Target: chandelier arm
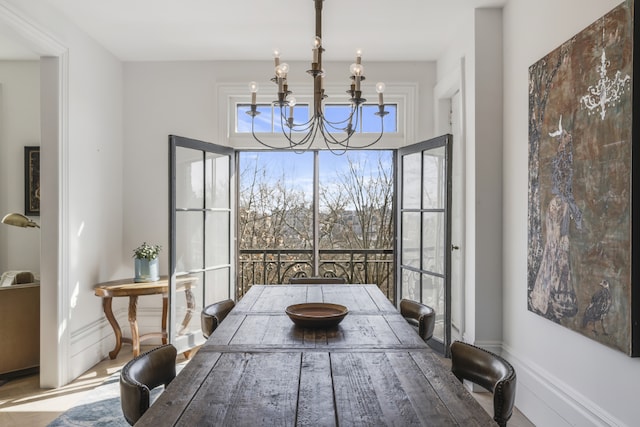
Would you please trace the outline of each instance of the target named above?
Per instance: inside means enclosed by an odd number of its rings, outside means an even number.
[[[322,132],[326,144],[329,149],[329,144],[339,145],[345,148],[345,149],[350,148],[361,149],[370,147],[380,141],[384,134],[384,115],[380,115],[381,123],[381,130],[379,134],[376,139],[370,142],[363,145],[359,145],[355,146],[352,145],[350,139],[352,135],[349,135],[342,140],[338,140],[329,133]]]
[[[292,125],[293,128],[302,128],[301,131],[305,131],[306,129],[310,129],[314,120],[315,116],[311,118],[307,121],[308,122],[298,124],[294,123]],[[286,113],[283,112],[284,107],[280,105],[280,113],[281,123],[284,119],[286,122],[287,118]]]
[[[353,131],[352,129],[358,129],[358,115],[356,115],[356,120],[354,125],[352,118],[356,110],[352,109],[351,113],[344,121],[340,122],[332,122],[326,119],[326,118],[321,112],[321,119],[324,130],[326,130],[328,134],[330,139],[332,139],[333,143],[340,143],[339,140],[331,135],[331,130],[342,131],[347,133],[346,139],[340,140],[343,142],[347,141]],[[339,127],[334,125],[343,123],[349,121],[348,127]],[[323,136],[326,140],[327,138],[323,132]]]
[[[343,120],[339,121],[331,121],[329,120],[325,117],[323,112],[320,113],[324,122],[330,125],[334,129],[343,130],[340,128],[332,126],[335,125],[340,125],[349,121],[352,120],[358,108],[353,106],[352,105],[350,114]],[[355,116],[357,121],[358,117],[357,113]]]
[[[347,132],[346,138],[342,139],[338,139],[331,133],[331,129],[328,128],[326,122],[323,122],[322,133],[324,139],[326,144],[330,144],[344,146],[348,147],[350,138],[352,133]]]
[[[312,123],[310,127],[310,131],[304,135],[301,139],[297,141],[293,137],[291,130],[290,130],[289,134],[286,133],[283,125],[282,130],[283,134],[289,143],[289,148],[294,149],[299,146],[303,146],[307,144],[315,138],[315,134],[313,130],[314,123]]]
[[[380,141],[383,136],[384,132],[384,121],[382,117],[381,118],[381,130],[379,134],[376,139],[371,142],[365,144],[360,146],[360,145],[356,147],[351,147],[354,148],[361,149],[370,147]]]
[[[254,121],[252,118],[252,135],[257,142],[268,148],[277,149],[283,148],[271,145],[263,141],[255,134],[254,127]]]
[[[281,119],[281,130],[283,134],[289,143],[289,148],[294,149],[299,146],[306,144],[310,134],[305,135],[300,141],[296,141],[293,137],[293,132],[294,128],[288,125],[288,120],[286,126],[284,122],[285,116],[282,112],[282,106],[280,115]],[[287,134],[286,128],[290,129]],[[310,128],[302,130],[305,131]]]
[[[294,140],[291,134],[287,135],[284,130],[282,126],[283,134],[289,143],[289,148],[296,150],[298,146],[303,146],[309,144],[303,151],[309,150],[310,146],[309,141],[315,139],[315,133],[313,129],[307,134],[299,141]],[[268,148],[277,149],[282,149],[283,147],[279,146],[275,146],[267,143],[260,139],[255,132],[254,121],[252,118],[252,135],[257,142]]]
[[[311,149],[312,143],[315,139],[316,135],[318,131],[318,127],[314,126],[310,132],[299,142],[294,145],[290,145],[290,148],[293,149],[296,154],[301,154],[306,152]],[[302,149],[297,147],[302,146]]]
[[[330,121],[323,118],[323,122],[326,123],[327,127],[336,130],[344,130],[344,127],[349,123],[353,123],[353,117],[349,116],[343,120],[339,121]],[[357,115],[356,118],[357,120]]]
[[[337,155],[341,155],[345,154],[348,148],[348,137],[347,140],[347,144],[344,144],[337,141],[335,142],[331,142],[332,137],[330,134],[328,139],[323,129],[321,129],[321,133],[324,141],[327,148],[332,154]],[[336,146],[342,147],[337,149]]]

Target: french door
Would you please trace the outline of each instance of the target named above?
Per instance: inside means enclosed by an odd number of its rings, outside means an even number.
[[[234,218],[232,214],[233,195],[234,153],[233,149],[178,136],[170,135],[169,140],[170,156],[169,269],[170,284],[169,297],[168,330],[169,340],[181,353],[204,342],[200,324],[200,310],[209,304],[232,297],[233,270],[232,257],[234,249]]]
[[[418,301],[433,308],[436,313],[436,324],[433,337],[428,344],[447,357],[451,340],[451,283],[450,279],[451,265],[451,164],[452,158],[451,135],[445,135],[400,149],[398,153],[397,246],[397,282],[399,286],[400,297]]]

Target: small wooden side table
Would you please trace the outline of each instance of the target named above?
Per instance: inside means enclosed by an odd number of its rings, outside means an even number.
[[[115,347],[109,354],[110,359],[116,359],[123,342],[132,344],[134,358],[140,354],[140,342],[150,338],[161,337],[163,345],[167,343],[168,284],[168,277],[162,277],[160,281],[136,283],[131,279],[123,279],[96,284],[94,291],[95,295],[102,298],[104,313],[114,331],[116,342]],[[137,301],[139,296],[152,295],[162,294],[163,302],[161,328],[161,332],[139,335],[137,320]],[[196,286],[198,278],[194,277],[183,277],[176,279],[176,290],[185,292],[187,311],[182,322],[182,332],[186,329],[195,309],[195,300],[191,289]],[[131,330],[131,338],[123,337],[121,329],[112,311],[112,297],[129,297],[128,318]]]

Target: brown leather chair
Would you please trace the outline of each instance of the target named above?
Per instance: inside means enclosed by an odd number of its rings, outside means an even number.
[[[177,350],[173,345],[168,344],[153,349],[136,357],[123,366],[120,375],[120,384],[121,406],[125,419],[130,425],[134,425],[150,406],[150,390],[162,385],[166,386],[176,377],[176,360]]]
[[[512,415],[515,400],[516,384],[516,373],[511,364],[501,357],[493,353],[475,346],[458,341],[454,341],[451,345],[452,372],[461,382],[465,379],[481,386],[492,392],[494,396],[494,420],[501,426],[505,426]]]
[[[235,305],[234,301],[230,299],[214,303],[204,308],[201,313],[201,327],[204,338],[208,338],[234,307]]]
[[[419,335],[424,341],[428,341],[433,335],[435,324],[435,320],[436,314],[433,308],[418,302],[406,299],[402,299],[400,303],[400,313],[407,321],[410,324],[417,329]]]
[[[288,280],[290,284],[346,284],[347,282],[345,278],[341,277],[292,277]]]

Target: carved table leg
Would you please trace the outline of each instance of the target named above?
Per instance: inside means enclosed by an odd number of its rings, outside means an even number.
[[[178,332],[178,335],[183,335],[187,331],[189,323],[192,317],[192,315],[195,311],[195,305],[196,307],[195,298],[191,290],[189,289],[185,289],[185,296],[187,304],[187,309],[184,318],[182,322],[181,328]]]
[[[116,342],[115,347],[109,354],[110,359],[115,359],[120,351],[122,344],[122,333],[119,325],[113,314],[112,309],[112,297],[104,297],[103,300],[103,310],[107,319],[112,327],[115,335]]]
[[[162,318],[161,331],[162,329],[162,342],[163,344],[167,344],[168,340],[167,339],[167,328],[168,306],[168,296],[164,295],[163,297]]]
[[[129,307],[128,316],[131,329],[131,337],[133,349],[133,357],[137,357],[140,353],[140,344],[138,327],[137,322],[137,304],[138,296],[129,296]]]

